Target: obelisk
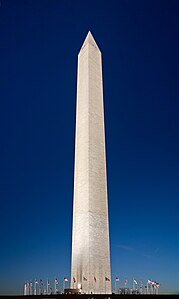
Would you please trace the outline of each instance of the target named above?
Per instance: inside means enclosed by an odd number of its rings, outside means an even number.
[[[104,120],[103,95],[102,66],[101,53],[91,33],[89,32],[83,44],[78,56],[77,96],[76,113],[76,127],[75,150],[74,185],[73,212],[72,245],[71,282],[71,288],[79,288],[82,293],[111,294],[110,252],[109,241],[108,206],[107,188],[106,167],[105,139]]]

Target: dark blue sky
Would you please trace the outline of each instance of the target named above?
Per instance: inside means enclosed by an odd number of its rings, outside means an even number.
[[[121,279],[119,286],[123,286],[127,276],[131,287],[133,277],[146,283],[147,278],[161,282],[161,292],[179,292],[179,222],[178,218],[179,202],[179,75],[179,1],[140,0],[89,0],[85,1],[77,0],[36,0],[0,0],[0,200],[0,294],[11,293],[21,293],[24,280],[40,278],[53,280],[56,276],[61,282],[64,276],[69,277],[70,273],[74,148],[77,55],[88,31],[90,29],[103,54],[104,93],[108,179],[112,275],[113,279],[117,276]]]

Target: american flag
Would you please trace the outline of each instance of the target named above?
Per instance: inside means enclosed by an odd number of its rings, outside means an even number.
[[[68,282],[68,280],[65,276],[64,281],[67,282]]]
[[[134,278],[133,281],[136,285],[137,283],[137,282]]]
[[[37,278],[35,281],[35,284],[38,284]]]
[[[153,281],[152,281],[148,279],[147,284],[153,284]]]
[[[117,276],[115,280],[117,282],[118,281],[119,283],[120,280]]]
[[[57,277],[55,280],[55,283],[57,286],[58,282]]]
[[[47,284],[49,287],[50,283],[49,279],[47,279],[47,280]]]

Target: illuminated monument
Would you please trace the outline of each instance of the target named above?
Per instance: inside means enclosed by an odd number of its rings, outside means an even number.
[[[75,166],[74,175],[73,223],[72,242],[71,288],[80,288],[82,293],[111,293],[110,255],[109,240],[108,209],[106,170],[105,137],[104,124],[103,95],[102,70],[101,53],[91,33],[89,32],[78,55],[77,101],[76,114]]]

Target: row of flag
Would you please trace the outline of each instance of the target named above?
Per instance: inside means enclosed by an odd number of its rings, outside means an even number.
[[[77,278],[73,277],[73,283],[76,283],[76,279]],[[87,279],[84,275],[83,277],[83,281],[87,281]],[[109,281],[111,280],[107,277],[105,277],[105,281]],[[94,275],[94,280],[96,283],[97,279]]]
[[[160,283],[153,281],[149,279],[148,278],[147,284],[150,285],[158,287],[160,287]],[[41,278],[39,282],[36,278],[35,282],[36,286],[38,284],[43,285],[43,281]],[[27,287],[32,287],[32,281],[25,283]],[[133,283],[137,285],[139,283],[136,281],[137,280],[133,278]],[[68,278],[64,277],[63,280],[63,282],[68,282]],[[127,277],[124,281],[124,282],[126,286],[128,282],[128,278]],[[120,281],[119,277],[116,277],[115,280],[116,282],[120,282]],[[58,280],[57,277],[54,281],[55,284],[58,285]],[[87,279],[84,275],[83,277],[83,281],[87,281]],[[109,281],[111,280],[107,277],[105,277],[105,281]],[[77,278],[73,277],[73,282],[76,283],[76,279]],[[50,285],[50,282],[48,278],[47,281],[47,285]],[[94,281],[96,282],[97,280],[95,276],[94,277]]]
[[[24,287],[24,295],[31,295],[46,294],[50,294],[55,293],[55,294],[59,293],[59,291],[58,286],[59,282],[57,278],[55,278],[54,283],[51,284],[49,278],[45,283],[41,278],[39,281],[36,279],[35,278],[34,285],[32,281],[28,282],[30,281],[25,282]],[[65,276],[63,279],[63,291],[65,287],[65,283],[69,281],[68,280]]]
[[[32,295],[32,294],[36,295],[44,293],[49,294],[56,293],[54,294],[59,293],[58,284],[60,283],[56,277],[54,281],[51,285],[49,278],[45,283],[41,278],[39,281],[36,279],[35,278],[34,285],[32,281],[28,282],[30,281],[25,282],[24,287],[24,295]],[[68,278],[64,277],[63,280],[63,292],[65,288],[65,283],[68,282]],[[76,279],[74,276],[73,278],[73,282],[75,285],[76,281]],[[84,275],[83,277],[83,281],[87,281],[87,279]],[[109,281],[111,280],[107,277],[105,277],[105,281]],[[94,281],[97,282],[97,279],[94,275]],[[52,287],[53,285],[53,289]]]
[[[155,285],[159,287],[160,287],[160,283],[153,281],[148,279],[147,284],[150,285]],[[116,282],[120,282],[120,281],[119,277],[116,277],[115,280]],[[133,282],[137,285],[138,284],[137,280],[133,278]],[[125,284],[129,283],[128,282],[128,279],[127,278],[124,280]]]
[[[55,294],[59,293],[59,289],[58,288],[59,282],[57,278],[56,277],[54,281],[51,285],[49,278],[45,283],[41,278],[39,281],[36,278],[33,285],[33,281],[29,281],[25,282],[24,287],[24,295],[32,295],[32,294],[36,295],[44,293],[49,294],[55,293]],[[150,291],[151,293],[151,289],[159,289],[161,283],[148,279],[147,284],[144,288],[145,288],[148,294],[149,290],[149,286],[150,287]],[[134,278],[133,279],[133,290],[136,289],[137,284],[138,286],[138,281]],[[68,278],[64,277],[63,280],[63,290],[61,291],[64,291],[65,287],[65,283],[69,281]],[[117,282],[121,281],[119,277],[115,277],[115,291],[116,293]],[[125,288],[126,288],[129,281],[126,277],[124,281]],[[143,284],[141,280],[139,284],[140,285],[140,289],[143,289]],[[109,277],[104,277],[105,281],[105,282],[110,281]],[[73,281],[74,285],[77,282],[75,277],[73,277]],[[87,277],[83,276],[83,281],[87,281]],[[94,275],[94,281],[96,284],[97,280],[97,279]]]
[[[148,278],[146,286],[144,288],[148,289],[150,285],[150,289],[152,286],[152,288],[159,289],[160,285],[160,283],[149,279]],[[133,289],[135,289],[137,285],[140,285],[141,290],[143,288],[143,284],[141,280],[139,284],[135,278],[133,278]],[[115,292],[116,290],[116,286],[117,282],[121,282],[120,281],[119,277],[116,277],[115,280]],[[128,283],[128,278],[125,278],[124,282],[125,286],[125,289]]]
[[[35,284],[39,284],[43,285],[44,284],[42,279],[41,278],[39,282],[36,278],[35,283]],[[64,282],[68,282],[68,280],[65,276],[63,279]],[[54,281],[55,284],[58,284],[58,280],[57,277]],[[50,285],[50,282],[48,278],[47,281],[47,285]],[[32,282],[31,281],[31,283],[32,283]]]

